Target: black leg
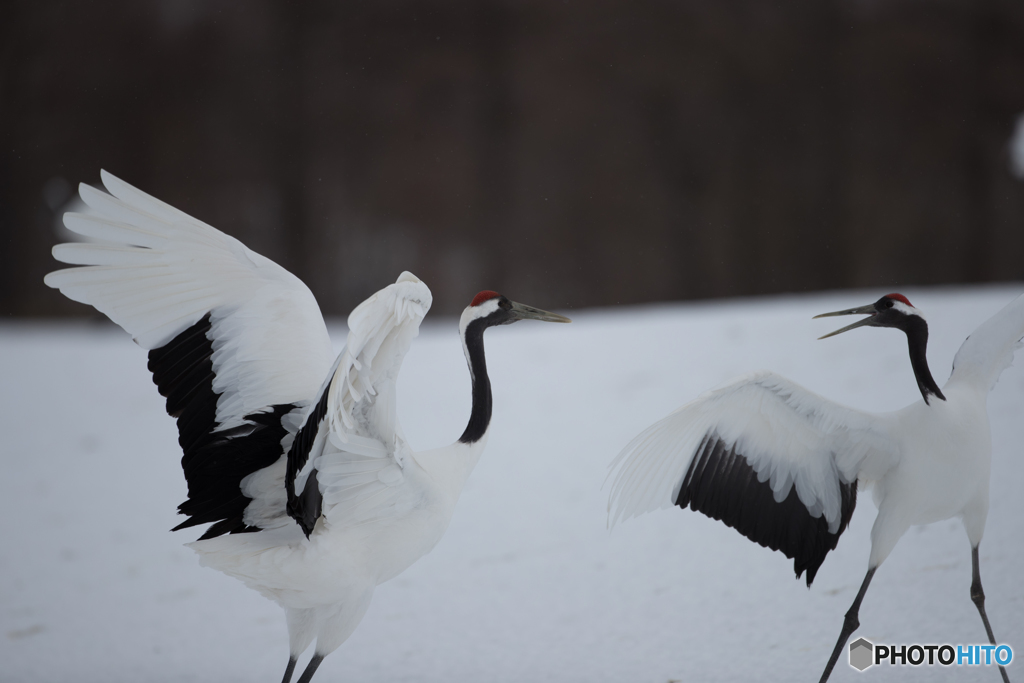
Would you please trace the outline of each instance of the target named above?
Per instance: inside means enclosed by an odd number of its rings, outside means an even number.
[[[978,610],[983,622],[989,641],[993,645],[997,645],[996,640],[984,607],[985,597],[980,578],[979,559],[978,545],[972,548],[972,575],[971,598]],[[1003,666],[998,666],[1004,683],[1009,683],[1008,676]]]
[[[309,683],[318,667],[324,658],[325,656],[314,653],[306,668],[297,683]]]
[[[289,683],[296,665],[297,661],[295,657],[290,656],[286,670],[283,678],[282,683]]]
[[[877,568],[877,566],[868,570],[856,598],[845,616],[843,627],[833,652],[821,677],[819,683],[826,683],[836,663],[850,636],[859,626],[859,620],[858,616],[860,606],[869,584]]]

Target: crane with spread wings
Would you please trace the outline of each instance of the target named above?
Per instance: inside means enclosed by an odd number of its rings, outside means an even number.
[[[859,314],[868,316],[823,338],[864,326],[896,328],[905,332],[921,400],[893,413],[873,414],[838,405],[770,371],[749,374],[702,395],[644,430],[623,449],[611,466],[615,476],[608,507],[612,523],[648,511],[673,506],[697,511],[731,526],[755,543],[780,551],[793,560],[795,573],[810,585],[827,554],[836,547],[854,512],[859,484],[873,486],[878,512],[872,531],[868,568],[820,681],[827,680],[849,636],[859,625],[858,610],[875,572],[910,527],[960,516],[972,549],[973,578],[970,593],[992,644],[997,644],[984,606],[978,551],[988,514],[991,449],[987,396],[1024,338],[1024,296],[1018,297],[971,334],[955,356],[953,373],[941,390],[932,377],[926,358],[928,327],[923,314],[902,295],[893,292],[868,305],[815,317]]]
[[[79,193],[92,213],[67,213],[64,225],[91,241],[56,245],[53,257],[74,267],[49,273],[44,281],[71,299],[93,306],[131,334],[147,354],[154,381],[177,425],[189,498],[178,507],[188,518],[174,530],[210,524],[192,546],[204,563],[237,578],[285,608],[290,652],[283,683],[290,681],[299,657],[316,638],[316,649],[298,681],[308,683],[322,660],[350,636],[366,612],[376,586],[398,575],[435,546],[445,532],[462,488],[486,444],[492,405],[482,337],[488,328],[527,319],[569,323],[566,317],[516,303],[493,291],[479,292],[462,314],[459,329],[472,380],[472,411],[465,432],[449,447],[415,453],[404,436],[396,414],[396,381],[404,357],[433,301],[428,287],[408,271],[352,310],[345,349],[335,359],[326,326],[312,293],[298,278],[233,238],[102,171],[109,194],[82,183]]]

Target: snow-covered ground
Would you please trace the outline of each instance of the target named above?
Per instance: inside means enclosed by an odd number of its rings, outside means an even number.
[[[850,526],[809,590],[792,576],[791,561],[696,513],[666,509],[606,530],[606,466],[625,443],[645,426],[701,392],[746,371],[770,368],[832,399],[872,411],[892,410],[919,399],[902,332],[868,329],[816,342],[844,320],[810,320],[817,313],[870,303],[885,291],[858,292],[575,312],[572,326],[525,322],[488,332],[487,350],[494,391],[494,421],[487,450],[468,484],[446,537],[431,554],[379,590],[356,634],[321,666],[316,681],[514,682],[557,681],[617,682],[817,680],[866,568],[874,506],[864,494]],[[233,580],[203,567],[182,544],[196,537],[195,531],[169,533],[185,493],[174,428],[146,371],[145,354],[114,326],[84,323],[0,324],[0,418],[4,435],[0,503],[0,678],[3,682],[279,681],[287,657],[286,628],[280,608]],[[970,546],[957,519],[910,530],[877,574],[863,605],[859,634],[882,643],[982,643],[985,635],[970,596]],[[1017,650],[1010,679],[1024,679],[1024,375],[1018,366],[1007,371],[989,399],[994,448],[991,511],[980,558],[990,617],[998,639]],[[458,438],[470,411],[469,380],[453,320],[427,320],[404,365],[400,383],[400,418],[414,448],[433,448]],[[971,330],[1024,289],[1019,286],[904,291],[931,321],[930,364],[941,386],[960,343]],[[834,681],[933,680],[998,682],[998,671],[963,667],[851,669],[842,658]],[[331,332],[342,343],[343,326]]]

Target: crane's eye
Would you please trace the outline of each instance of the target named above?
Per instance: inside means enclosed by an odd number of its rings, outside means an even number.
[[[883,307],[887,309],[892,308],[894,304],[893,300],[887,299],[883,301]]]

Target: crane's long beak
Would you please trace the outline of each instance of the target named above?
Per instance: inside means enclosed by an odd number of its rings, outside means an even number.
[[[532,319],[543,321],[551,322],[570,323],[571,319],[564,316],[539,309],[515,302],[511,302],[512,306],[511,313],[513,320]]]
[[[819,340],[834,336],[847,331],[863,326],[874,326],[874,317],[877,311],[873,303],[862,307],[826,313],[814,316],[814,319],[826,317],[861,314],[870,316],[852,324],[820,337]]]

